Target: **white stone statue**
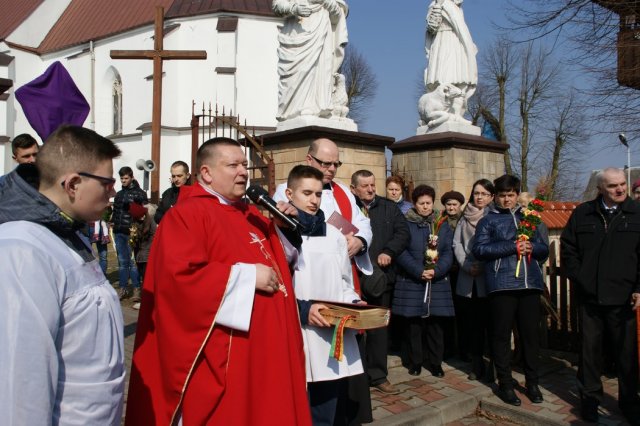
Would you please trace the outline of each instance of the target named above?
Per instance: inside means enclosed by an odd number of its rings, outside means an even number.
[[[476,59],[477,50],[464,19],[462,8],[462,0],[433,0],[428,8],[425,50],[428,61],[424,76],[425,92],[419,102],[419,111],[420,117],[418,134],[439,131],[456,131],[480,135],[480,129],[462,117],[467,110],[467,101],[475,91],[478,77]]]
[[[279,82],[278,131],[308,125],[321,125],[349,130],[357,130],[355,123],[346,117],[348,112],[344,76],[338,73],[344,58],[345,48],[348,42],[346,20],[348,6],[345,0],[272,0],[272,9],[276,15],[287,17],[279,32],[278,63]]]

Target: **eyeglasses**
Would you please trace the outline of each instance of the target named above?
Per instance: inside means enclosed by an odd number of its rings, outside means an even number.
[[[342,165],[342,161],[332,162],[328,162],[322,161],[310,154],[308,155],[314,160],[323,168],[327,168],[327,169],[333,166],[337,169],[338,168]]]
[[[111,177],[106,177],[95,175],[89,173],[83,172],[78,172],[77,174],[81,176],[97,180],[104,186],[107,191],[111,191],[113,189],[116,182],[116,179]],[[65,181],[61,182],[62,187],[63,186],[65,185]]]
[[[473,192],[473,196],[476,197],[481,197],[483,198],[490,197],[492,194],[484,192]]]

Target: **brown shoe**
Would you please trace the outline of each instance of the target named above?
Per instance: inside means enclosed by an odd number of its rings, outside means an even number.
[[[141,300],[141,292],[140,288],[134,288],[133,290],[133,294],[131,298],[132,301],[135,302],[140,302]]]
[[[384,382],[374,386],[374,388],[378,390],[383,393],[392,395],[399,394],[400,392],[396,387],[387,380]]]
[[[131,289],[130,289],[127,287],[120,287],[118,291],[118,295],[120,300],[128,299],[132,294]]]

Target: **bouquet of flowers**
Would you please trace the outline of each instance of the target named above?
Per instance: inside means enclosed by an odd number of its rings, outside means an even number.
[[[426,248],[425,247],[424,260],[424,266],[426,270],[432,270],[434,269],[439,256],[437,248],[438,240],[438,233],[441,226],[446,220],[446,215],[439,215],[436,211],[434,214],[434,219],[431,224],[431,230]],[[426,303],[428,299],[430,284],[430,280],[426,286],[424,301]]]
[[[517,231],[517,239],[516,243],[524,241],[530,240],[534,235],[538,227],[542,220],[541,213],[544,209],[544,203],[541,195],[537,194],[522,211],[523,217],[518,226]],[[520,245],[516,244],[517,249],[518,261],[516,267],[515,277],[519,277],[520,268],[523,256],[520,250]],[[531,253],[529,253],[527,257],[527,262],[531,262]]]
[[[435,269],[435,265],[438,259],[437,242],[438,244],[438,233],[441,226],[446,220],[446,215],[439,215],[436,211],[434,214],[434,219],[431,224],[431,230],[428,241],[425,251],[424,258],[425,258],[424,263],[425,269],[429,270],[431,269]]]

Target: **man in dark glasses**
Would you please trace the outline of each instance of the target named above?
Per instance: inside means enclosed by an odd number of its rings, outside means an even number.
[[[0,268],[3,277],[0,289],[0,312],[4,313],[0,333],[0,411],[10,424],[86,424],[119,425],[121,421],[125,370],[122,314],[116,293],[104,275],[86,239],[80,234],[86,222],[99,220],[114,193],[113,159],[122,153],[114,143],[91,130],[75,126],[62,126],[51,135],[41,149],[36,164],[21,164],[7,176],[5,184],[0,190]]]

